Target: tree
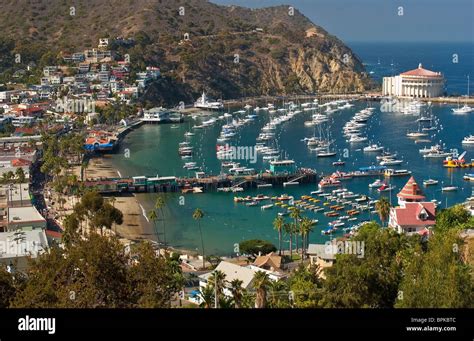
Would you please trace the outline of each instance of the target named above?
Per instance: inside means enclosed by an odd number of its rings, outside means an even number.
[[[390,204],[387,198],[383,197],[375,204],[375,208],[383,224],[387,221],[390,213]]]
[[[133,295],[132,302],[136,302],[136,306],[142,308],[159,308],[170,307],[171,299],[176,292],[180,291],[184,284],[184,279],[179,266],[175,260],[159,256],[153,248],[151,243],[147,241],[139,244],[133,253],[133,257],[134,261],[129,271],[129,276]]]
[[[15,172],[15,175],[17,179],[20,184],[25,182],[26,178],[25,174],[22,167],[18,167]]]
[[[267,292],[270,285],[270,281],[269,277],[267,273],[262,271],[257,271],[254,276],[253,279],[253,285],[256,291],[255,306],[255,308],[265,308],[267,303]]]
[[[249,255],[253,258],[255,258],[260,254],[268,254],[268,253],[276,251],[276,247],[271,243],[267,241],[258,239],[251,239],[253,240],[248,240],[240,242],[239,245],[239,249],[241,253]]]
[[[313,308],[317,307],[322,297],[322,283],[319,276],[320,268],[317,266],[313,266],[307,267],[302,264],[300,264],[298,268],[293,272],[288,280],[288,284],[293,296],[293,300],[292,305],[297,308]]]
[[[280,216],[279,216],[275,218],[273,222],[274,229],[278,232],[279,244],[279,254],[281,257],[282,245],[282,232],[284,225],[284,219]]]
[[[231,291],[234,302],[234,307],[237,308],[241,308],[242,304],[243,294],[244,289],[242,287],[243,281],[239,279],[235,278],[237,279],[233,279],[230,283],[230,291]]]
[[[289,235],[289,242],[290,260],[292,257],[292,245],[293,241],[292,239],[294,228],[294,224],[290,223],[285,223],[284,226],[284,230],[287,235]]]
[[[14,298],[16,290],[14,284],[13,278],[10,273],[6,271],[4,265],[0,263],[0,308],[8,308],[10,304],[10,301]]]
[[[163,241],[165,249],[166,249],[166,230],[165,219],[163,211],[163,208],[166,204],[162,196],[158,196],[156,199],[154,208],[160,211],[163,227]]]
[[[421,246],[409,249],[404,255],[404,276],[401,282],[396,307],[409,308],[474,308],[474,288],[470,265],[463,262],[464,241],[459,236],[459,232],[454,225],[450,229],[439,231],[429,237],[427,251],[423,250]]]
[[[462,205],[458,205],[445,209],[444,209],[439,212],[436,217],[436,231],[443,231],[455,228],[460,229],[469,228],[469,226],[463,226],[470,223],[470,226],[474,226],[474,220],[471,216],[468,210]]]
[[[208,279],[208,285],[214,290],[215,298],[215,304],[216,308],[219,308],[219,303],[222,297],[224,296],[223,291],[225,287],[226,282],[225,277],[227,276],[223,272],[219,270],[214,270],[211,274]]]
[[[300,225],[300,230],[302,242],[301,258],[301,262],[303,262],[304,258],[305,251],[307,248],[308,238],[309,234],[312,230],[312,225],[313,223],[310,218],[304,217],[301,222]]]
[[[159,243],[159,236],[156,224],[158,217],[155,210],[150,210],[147,215],[148,219],[151,221],[152,221],[154,228],[158,243]]]
[[[298,235],[300,230],[299,225],[299,223],[302,217],[301,214],[301,210],[297,208],[296,208],[292,210],[290,214],[290,217],[294,219],[294,228],[293,232],[296,237],[296,252],[298,252]]]
[[[343,252],[343,254],[336,254],[336,261],[333,266],[324,270],[326,278],[323,284],[324,293],[321,302],[322,306],[331,308],[392,307],[396,299],[402,274],[402,268],[399,255],[400,250],[411,245],[415,241],[390,229],[381,229],[377,223],[369,223],[362,226],[356,236],[352,238],[350,242],[359,242],[360,254],[356,253],[356,247],[352,244],[353,252]]]
[[[278,280],[276,281],[270,281],[269,285],[268,300],[268,306],[271,308],[290,308],[289,300],[289,296],[287,284],[284,280]]]
[[[11,302],[11,307],[22,308],[132,308],[141,307],[160,308],[169,307],[173,295],[182,288],[183,280],[180,267],[176,265],[176,261],[158,257],[150,242],[143,242],[133,246],[128,253],[116,237],[106,237],[94,232],[78,240],[64,248],[53,246],[47,252],[32,260],[26,275],[27,280],[17,291],[15,298]]]
[[[214,302],[214,297],[215,297],[213,288],[209,285],[200,288],[199,295],[202,301],[200,305],[202,307],[206,308],[210,308],[213,306]]]
[[[205,256],[204,243],[201,226],[200,220],[204,217],[204,215],[203,211],[198,208],[197,207],[193,213],[193,219],[197,221],[200,234],[201,243],[202,247],[203,267],[204,270],[205,268]]]

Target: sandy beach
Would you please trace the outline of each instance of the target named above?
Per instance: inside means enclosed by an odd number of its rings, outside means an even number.
[[[113,229],[119,237],[132,240],[143,239],[153,239],[153,229],[151,225],[143,215],[143,211],[141,206],[135,195],[132,193],[124,193],[120,194],[103,196],[107,199],[115,198],[116,199],[111,203],[122,212],[124,220],[123,224],[114,226]],[[109,178],[118,177],[119,174],[113,166],[109,155],[102,155],[104,156],[91,158],[87,167],[85,176],[87,179],[100,178]]]

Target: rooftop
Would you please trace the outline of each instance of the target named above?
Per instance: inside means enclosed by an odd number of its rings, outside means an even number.
[[[34,206],[28,206],[26,207],[12,207],[8,209],[8,221],[13,224],[17,223],[34,222],[45,222],[45,220],[37,210]]]
[[[48,244],[45,231],[41,229],[34,229],[36,230],[26,231],[2,232],[0,234],[0,258],[8,258],[26,256],[32,255],[31,256],[35,257],[45,249],[48,247]]]
[[[405,199],[416,200],[421,200],[425,199],[425,197],[422,192],[420,188],[416,182],[413,176],[411,176],[407,183],[405,185],[402,189],[397,195],[397,197]]]
[[[417,69],[410,70],[400,74],[402,75],[400,76],[413,76],[420,77],[437,78],[441,78],[442,76],[440,72],[436,72],[429,70],[423,68],[421,63],[420,63]]]
[[[435,212],[435,204],[431,202],[417,202],[413,203],[406,203],[404,207],[399,207],[393,208],[397,224],[401,226],[432,226],[436,223]]]

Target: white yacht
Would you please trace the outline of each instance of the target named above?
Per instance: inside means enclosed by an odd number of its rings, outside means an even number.
[[[376,152],[383,151],[384,149],[384,147],[376,144],[373,144],[363,148],[363,151],[366,152]]]
[[[469,145],[474,145],[474,135],[470,135],[470,136],[465,137],[462,142],[462,144]]]
[[[203,109],[214,110],[218,110],[223,108],[223,103],[219,101],[209,101],[204,91],[201,97],[195,102],[194,107]]]

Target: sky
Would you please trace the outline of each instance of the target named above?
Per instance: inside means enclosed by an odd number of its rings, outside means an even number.
[[[474,0],[282,0],[210,0],[214,3],[225,5],[236,5],[245,7],[258,8],[285,4],[293,6],[299,10],[316,24],[324,28],[330,33],[347,42],[474,42]],[[399,7],[402,7],[403,15],[399,15]]]

